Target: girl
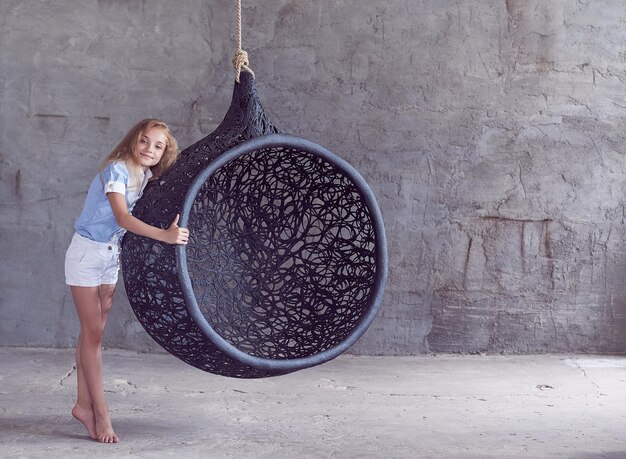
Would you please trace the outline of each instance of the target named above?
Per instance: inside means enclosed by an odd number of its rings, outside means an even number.
[[[75,233],[66,254],[65,263],[66,282],[70,287],[80,323],[80,330],[76,351],[77,384],[78,390],[76,403],[71,414],[83,424],[92,438],[104,443],[115,443],[119,440],[112,427],[108,407],[104,397],[101,343],[106,322],[112,303],[119,270],[119,242],[125,230],[171,244],[187,244],[189,235],[188,229],[177,227],[178,214],[168,229],[161,229],[147,224],[132,216],[131,211],[134,204],[141,195],[148,180],[159,176],[173,165],[179,153],[177,143],[166,124],[158,119],[146,119],[135,125],[106,159],[99,173],[91,183],[82,212],[75,224]]]

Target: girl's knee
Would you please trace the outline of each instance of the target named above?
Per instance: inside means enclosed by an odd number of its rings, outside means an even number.
[[[101,345],[104,333],[104,328],[98,325],[99,326],[89,327],[86,329],[82,329],[81,333],[83,334],[81,345],[81,349],[85,346],[93,347]]]

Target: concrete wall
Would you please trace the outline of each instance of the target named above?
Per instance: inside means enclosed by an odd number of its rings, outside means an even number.
[[[353,351],[374,354],[437,352],[626,352],[626,227],[624,158],[626,105],[626,7],[622,1],[508,0],[469,1],[413,0],[345,0],[244,2],[244,48],[249,51],[263,105],[279,127],[327,146],[353,164],[370,183],[383,210],[389,243],[390,277],[381,314]],[[0,4],[0,249],[5,261],[0,266],[0,345],[72,346],[79,330],[68,288],[63,283],[63,256],[88,186],[99,163],[135,120],[151,115],[169,120],[183,148],[208,133],[219,123],[229,103],[233,77],[230,60],[235,48],[232,1],[4,0]],[[107,332],[107,345],[142,350],[157,349],[135,320],[120,287]]]

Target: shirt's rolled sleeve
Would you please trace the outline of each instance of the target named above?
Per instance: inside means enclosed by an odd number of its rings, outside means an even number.
[[[110,181],[105,184],[104,191],[105,189],[105,194],[108,193],[112,192],[119,193],[123,195],[125,194],[126,188],[125,184],[121,182],[114,181]]]
[[[124,163],[118,162],[109,164],[103,171],[102,174],[104,185],[104,194],[113,192],[125,195],[126,190],[129,182],[129,173]]]

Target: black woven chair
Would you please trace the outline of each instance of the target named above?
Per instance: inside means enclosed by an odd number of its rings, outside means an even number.
[[[224,120],[214,132],[183,151],[177,164],[162,177],[149,185],[132,213],[149,224],[166,228],[178,212],[181,216],[179,225],[190,228],[190,244],[176,247],[130,233],[123,239],[122,266],[126,291],[137,318],[150,335],[169,352],[197,368],[225,376],[251,378],[281,375],[328,361],[348,349],[367,330],[380,305],[387,273],[386,243],[382,219],[373,194],[361,176],[346,162],[314,142],[279,133],[268,119],[257,96],[253,76],[242,71],[241,82],[235,84],[232,102]]]

